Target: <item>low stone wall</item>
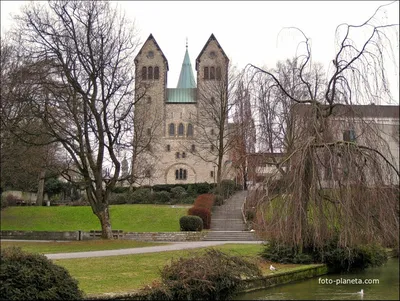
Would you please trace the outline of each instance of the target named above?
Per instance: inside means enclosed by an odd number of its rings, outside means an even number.
[[[194,232],[183,232],[128,232],[124,233],[123,239],[126,239],[140,241],[199,241],[203,239],[207,232],[204,231],[200,232]]]
[[[293,271],[281,272],[265,276],[260,279],[247,279],[243,280],[240,289],[240,293],[243,293],[266,288],[272,287],[278,285],[289,283],[294,281],[306,279],[328,274],[328,267],[324,264],[317,264],[310,266],[305,266],[302,268]]]
[[[7,231],[1,231],[1,239],[39,240],[64,240],[68,241],[75,240],[84,240],[99,239],[101,235],[101,231],[92,231],[88,232],[84,231],[66,231],[62,232],[42,231],[22,231],[11,230]],[[207,232],[206,231],[198,232],[132,232],[124,232],[120,230],[113,230],[114,238],[139,241],[199,241],[203,239]]]
[[[10,239],[33,240],[79,240],[79,231],[65,231],[61,232],[51,231],[21,231],[11,230],[9,231],[1,231],[1,239]]]

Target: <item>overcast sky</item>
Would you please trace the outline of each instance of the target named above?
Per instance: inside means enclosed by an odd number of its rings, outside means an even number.
[[[167,58],[169,64],[168,87],[176,87],[182,62],[184,57],[186,38],[188,38],[189,52],[193,68],[195,60],[209,37],[213,33],[233,63],[241,69],[249,62],[259,66],[274,67],[277,61],[295,56],[299,37],[294,31],[280,31],[285,27],[295,26],[301,29],[312,41],[313,60],[323,63],[327,70],[334,56],[335,50],[335,29],[340,23],[360,24],[369,18],[380,5],[391,2],[384,1],[248,1],[115,1],[126,13],[128,17],[135,21],[142,43],[152,33]],[[3,34],[11,25],[9,13],[18,13],[20,6],[28,1],[1,1],[1,30]],[[394,50],[397,54],[397,59],[393,66],[392,74],[396,73],[392,80],[392,91],[398,104],[399,85],[398,68],[399,38],[397,34],[397,42],[394,46]],[[390,23],[399,23],[399,1],[395,5],[391,5],[384,15]]]

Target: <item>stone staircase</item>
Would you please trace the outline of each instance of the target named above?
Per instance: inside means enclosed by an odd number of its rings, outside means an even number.
[[[203,240],[208,241],[257,241],[254,232],[246,231],[244,221],[243,223],[241,208],[247,194],[247,191],[239,191],[229,198],[222,206],[214,206],[211,219],[211,228]]]

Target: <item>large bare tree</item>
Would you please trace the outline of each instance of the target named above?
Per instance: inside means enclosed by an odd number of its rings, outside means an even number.
[[[43,124],[40,119],[31,115],[31,108],[25,100],[34,92],[33,87],[22,84],[30,77],[26,73],[26,67],[21,59],[18,49],[12,45],[7,37],[1,40],[1,128],[1,153],[0,157],[1,169],[1,185],[3,189],[7,189],[27,191],[37,191],[37,197],[36,204],[40,206],[43,202],[44,185],[46,173],[57,167],[57,144],[47,145],[52,140],[47,136],[38,134],[43,128]]]
[[[127,118],[131,113],[135,101],[139,101],[141,97],[134,97],[134,74],[133,55],[138,45],[133,24],[106,1],[50,1],[45,5],[41,3],[32,3],[24,7],[20,15],[16,17],[17,26],[14,31],[15,42],[19,45],[27,63],[26,70],[31,79],[22,84],[34,86],[35,90],[26,101],[29,102],[33,114],[43,122],[45,129],[41,134],[46,135],[61,144],[73,163],[74,171],[83,180],[86,196],[94,213],[100,221],[103,238],[112,238],[111,225],[108,202],[110,193],[120,177],[121,166],[117,152],[128,143],[124,138],[124,132],[132,130]]]
[[[392,99],[388,85],[388,75],[385,67],[395,57],[392,49],[394,41],[389,37],[398,35],[398,24],[382,24],[377,21],[384,12],[386,5],[379,7],[370,19],[359,25],[340,24],[336,29],[336,53],[331,66],[327,81],[319,81],[319,72],[309,73],[312,69],[310,40],[302,31],[296,29],[304,39],[302,44],[303,53],[296,58],[296,68],[291,68],[290,76],[296,79],[289,86],[279,72],[267,70],[251,64],[252,71],[265,75],[270,83],[270,90],[285,97],[289,102],[285,135],[280,136],[286,138],[291,134],[292,143],[279,143],[287,153],[283,164],[287,164],[289,168],[285,176],[285,186],[278,195],[264,197],[259,213],[264,216],[260,219],[266,237],[291,246],[301,251],[305,248],[323,248],[327,243],[335,242],[342,247],[352,247],[359,244],[377,243],[399,249],[398,233],[399,225],[398,187],[399,177],[398,162],[393,156],[388,138],[391,134],[391,125],[380,124],[374,121],[380,117],[374,112],[367,112],[361,104],[382,103]],[[269,105],[267,114],[274,114],[278,111]],[[300,93],[296,93],[296,83],[302,86]],[[270,129],[263,136],[271,135],[274,131]]]
[[[248,175],[249,165],[248,167],[249,157],[250,156],[255,153],[256,141],[256,131],[253,114],[252,115],[251,95],[247,84],[242,77],[237,83],[235,94],[233,121],[234,121],[233,128],[234,133],[232,134],[233,146],[232,152],[233,154],[233,159],[237,175],[241,178],[239,182],[243,183],[243,189],[247,190]]]

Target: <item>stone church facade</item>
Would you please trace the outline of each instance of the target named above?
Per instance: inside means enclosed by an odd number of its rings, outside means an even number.
[[[207,108],[213,108],[220,94],[227,91],[213,89],[228,78],[228,69],[229,59],[213,34],[209,38],[196,60],[196,82],[190,60],[187,45],[178,83],[176,88],[167,88],[168,72],[169,67],[167,59],[154,37],[150,35],[135,58],[136,72],[136,85],[134,126],[135,132],[134,155],[131,163],[134,167],[136,182],[140,185],[171,184],[182,184],[203,182],[214,183],[217,178],[217,154],[214,147],[218,136],[218,128],[212,121],[212,115]],[[226,154],[223,159],[222,178],[227,178],[229,162]]]

